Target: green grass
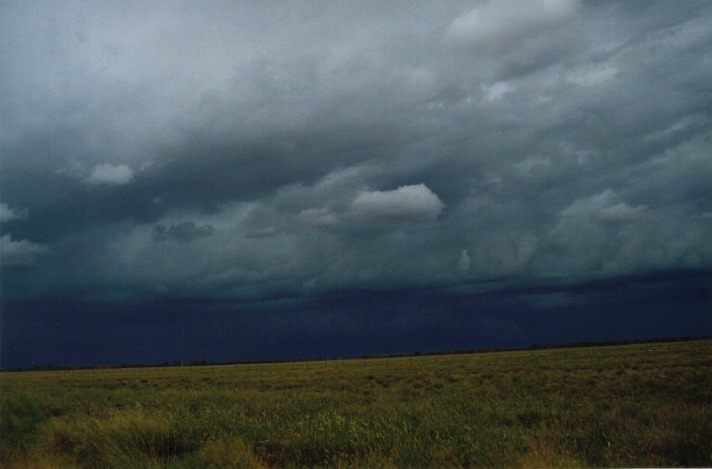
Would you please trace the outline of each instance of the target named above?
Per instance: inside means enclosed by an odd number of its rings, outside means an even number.
[[[712,466],[712,340],[623,346],[382,359],[192,367],[23,372],[0,374],[1,404],[0,466],[6,467],[309,467],[317,466],[398,467],[551,467]]]

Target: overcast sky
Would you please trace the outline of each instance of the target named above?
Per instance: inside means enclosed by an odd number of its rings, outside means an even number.
[[[635,1],[515,0],[412,2],[251,2],[11,1],[0,2],[0,224],[4,329],[11,328],[7,309],[59,297],[72,301],[137,304],[169,298],[239,301],[319,299],[344,291],[417,291],[434,288],[475,292],[493,288],[583,284],[660,272],[710,272],[712,263],[712,4],[705,1]],[[313,307],[313,318],[337,314]]]

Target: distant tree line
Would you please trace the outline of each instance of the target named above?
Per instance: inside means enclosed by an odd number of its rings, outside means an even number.
[[[2,369],[2,371],[47,371],[103,369],[139,368],[198,366],[237,365],[278,363],[310,362],[330,360],[363,359],[375,359],[407,357],[492,353],[508,351],[516,351],[595,347],[680,342],[712,339],[712,334],[703,336],[689,336],[677,337],[616,340],[598,341],[583,341],[559,344],[533,344],[526,347],[512,347],[504,348],[500,347],[433,351],[418,351],[410,353],[366,354],[355,357],[329,357],[307,358],[271,359],[255,360],[219,361],[212,361],[205,359],[187,361],[177,360],[164,362],[156,364],[131,364],[84,366],[48,365],[19,368]]]

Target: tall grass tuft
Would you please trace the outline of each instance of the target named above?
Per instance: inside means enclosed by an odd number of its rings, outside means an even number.
[[[207,442],[200,450],[198,455],[199,457],[200,467],[217,468],[246,468],[265,469],[268,467],[256,456],[251,447],[240,438],[233,436]]]
[[[38,428],[49,416],[49,411],[39,398],[29,393],[21,393],[13,396],[4,396],[0,402],[0,461],[10,459],[15,453],[27,451],[35,442]]]
[[[148,416],[140,411],[133,411],[120,413],[108,419],[95,422],[92,434],[89,438],[90,445],[100,461],[112,467],[138,468],[147,464],[162,467],[170,462],[171,457],[175,458],[193,448],[180,447],[171,431],[170,423],[163,418],[156,416]]]

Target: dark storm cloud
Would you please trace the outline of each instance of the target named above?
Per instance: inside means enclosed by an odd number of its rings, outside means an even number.
[[[290,4],[169,3],[116,5],[102,2],[4,2],[0,38],[4,65],[0,82],[2,174],[2,256],[5,296],[27,298],[69,291],[104,299],[171,295],[225,298],[257,298],[276,295],[317,295],[338,289],[470,284],[495,278],[517,278],[524,283],[546,279],[583,281],[664,269],[708,269],[712,263],[711,203],[712,35],[708,32],[712,9],[704,2],[608,2],[491,0],[470,2],[384,4],[377,2]]]

